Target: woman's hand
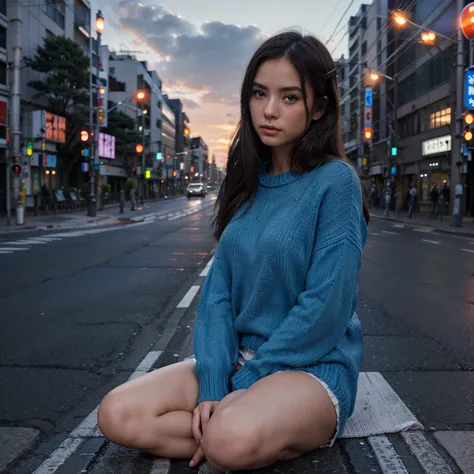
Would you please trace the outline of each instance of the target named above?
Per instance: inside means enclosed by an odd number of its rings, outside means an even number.
[[[192,429],[193,435],[198,445],[199,446],[190,463],[190,467],[194,467],[204,460],[205,454],[201,447],[202,440],[207,428],[208,422],[219,402],[217,401],[203,401],[193,410]]]

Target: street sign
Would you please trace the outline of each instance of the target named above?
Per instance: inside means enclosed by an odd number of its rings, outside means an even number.
[[[470,109],[474,109],[474,68],[468,68],[465,73],[465,77],[464,86],[465,93],[464,102],[465,108]]]
[[[368,107],[372,107],[373,103],[373,97],[372,88],[370,87],[366,87],[365,92],[365,106]]]
[[[364,118],[364,140],[367,142],[371,141],[373,133],[372,128],[372,110],[373,96],[371,87],[365,87],[365,95]]]

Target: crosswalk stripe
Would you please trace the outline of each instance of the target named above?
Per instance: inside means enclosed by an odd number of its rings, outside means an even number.
[[[12,251],[0,251],[0,254],[11,254],[14,252]]]
[[[430,443],[422,432],[402,432],[401,435],[403,439],[408,446],[410,450],[418,460],[427,474],[454,474],[452,470],[440,455],[433,445]]]
[[[188,308],[191,304],[194,298],[197,294],[199,291],[200,287],[199,285],[195,285],[190,288],[186,294],[182,299],[178,305],[177,308]]]
[[[394,226],[392,227],[399,228],[405,228],[405,225],[403,224],[394,224]]]
[[[34,244],[46,244],[46,242],[35,241],[31,240],[21,240],[17,241],[3,242],[4,245],[20,245],[22,246]]]
[[[394,447],[386,436],[369,436],[367,440],[373,451],[383,474],[409,474]]]
[[[150,471],[150,474],[168,474],[170,467],[171,464],[169,459],[161,458],[159,458],[154,460],[152,467]]]
[[[420,228],[416,228],[412,230],[415,232],[427,233],[431,233],[434,231],[431,229],[424,229]]]
[[[474,253],[474,250],[470,249],[461,249],[462,251],[470,253]]]
[[[0,248],[0,251],[7,253],[11,253],[15,251],[25,251],[30,250],[29,248],[25,248],[19,247],[13,248],[7,247],[9,248]]]
[[[399,233],[388,231],[383,230],[382,233],[390,235],[398,235],[396,236],[400,235]]]

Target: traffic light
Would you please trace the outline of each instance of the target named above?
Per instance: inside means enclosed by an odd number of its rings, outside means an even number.
[[[143,152],[143,148],[144,149],[142,144],[137,144],[136,147],[136,152],[137,154],[141,154]]]
[[[365,141],[369,141],[372,140],[372,129],[371,127],[368,127],[364,128],[364,139]]]
[[[145,169],[145,177],[146,179],[150,179],[151,177],[151,170],[147,169],[146,171]]]
[[[391,155],[392,157],[396,157],[398,153],[398,151],[397,147],[392,147],[391,150]]]
[[[13,164],[11,168],[11,170],[12,174],[17,176],[21,174],[22,169],[21,165],[17,164]]]
[[[33,154],[33,145],[31,140],[28,141],[27,150],[27,156],[32,156]]]
[[[104,112],[103,108],[99,108],[98,111],[98,120],[99,124],[102,124],[104,120]]]
[[[132,167],[132,175],[135,176],[137,175],[137,169],[136,167]]]
[[[463,120],[464,126],[462,134],[463,141],[467,143],[471,142],[473,138],[473,133],[471,130],[471,126],[473,125],[474,121],[474,114],[470,111],[466,111],[463,116]]]
[[[85,143],[89,141],[89,132],[86,130],[81,130],[80,134],[80,138],[81,142]]]

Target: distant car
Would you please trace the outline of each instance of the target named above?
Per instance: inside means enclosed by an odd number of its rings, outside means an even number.
[[[189,198],[193,196],[200,196],[205,197],[207,190],[203,183],[190,183],[187,188],[187,197]]]

